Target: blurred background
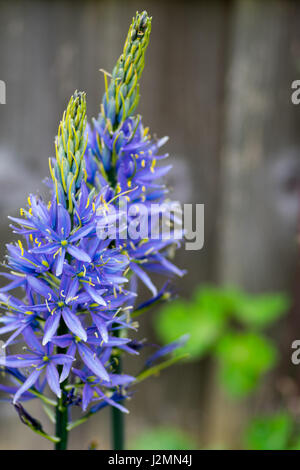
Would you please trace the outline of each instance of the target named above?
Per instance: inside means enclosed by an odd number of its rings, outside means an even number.
[[[91,1],[34,1],[0,0],[0,79],[6,82],[6,105],[0,105],[0,218],[1,260],[5,254],[5,243],[11,240],[7,214],[15,215],[30,192],[46,193],[41,180],[48,175],[48,157],[53,155],[58,124],[70,96],[77,89],[87,91],[88,117],[97,116],[104,87],[100,67],[110,72],[121,51],[131,18],[136,11],[146,9],[154,19],[141,87],[141,100],[138,110],[153,133],[171,137],[166,147],[174,167],[170,177],[173,198],[183,203],[205,203],[205,246],[198,252],[181,250],[176,259],[177,264],[189,272],[175,287],[183,300],[142,317],[139,335],[153,342],[166,341],[190,328],[194,347],[189,361],[181,363],[142,383],[129,403],[130,414],[126,418],[127,444],[129,448],[268,448],[289,448],[299,443],[300,395],[300,367],[291,363],[292,342],[300,337],[300,316],[298,231],[300,175],[300,107],[291,103],[292,82],[300,78],[300,3],[290,1],[147,1]],[[0,403],[0,449],[46,449],[52,446],[23,426],[11,404]],[[92,443],[100,449],[110,449],[109,410],[105,410],[71,433],[70,449],[87,449]],[[47,420],[37,402],[28,407],[37,419]],[[131,358],[125,369],[131,372],[138,369],[140,359]],[[195,319],[182,320],[182,312]]]

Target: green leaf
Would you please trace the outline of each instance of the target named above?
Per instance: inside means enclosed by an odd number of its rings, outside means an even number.
[[[222,288],[206,285],[196,290],[191,301],[178,301],[165,305],[158,314],[154,326],[161,341],[165,344],[175,341],[184,334],[190,334],[190,339],[182,350],[189,353],[192,359],[198,359],[215,348],[220,337],[225,334],[233,317],[246,326],[260,328],[267,326],[274,321],[288,309],[288,298],[283,294],[248,295],[234,287],[226,287]],[[239,383],[236,388],[247,390],[253,388],[257,381],[257,373],[252,373],[249,369],[246,375],[234,367],[227,366],[226,373],[229,381]]]
[[[180,348],[180,352],[184,351],[190,354],[191,358],[198,358],[202,356],[213,346],[220,335],[223,331],[225,324],[225,313],[217,308],[213,309],[208,307],[202,308],[201,305],[191,304],[182,301],[178,301],[171,304],[167,304],[160,312],[154,326],[159,337],[165,345],[176,340],[184,334],[189,334],[190,337],[185,346]]]
[[[293,440],[293,444],[289,447],[289,450],[300,450],[300,436],[297,436],[295,440]]]
[[[235,317],[243,323],[249,326],[260,328],[265,327],[272,323],[285,313],[287,312],[289,305],[289,299],[286,295],[280,294],[267,294],[252,296],[244,294],[242,295],[237,303],[235,313]]]
[[[252,421],[248,427],[245,434],[245,445],[247,449],[254,450],[286,450],[288,447],[288,442],[292,429],[292,419],[287,413],[281,412],[272,416],[256,418]]]
[[[216,354],[220,362],[220,377],[221,381],[231,396],[237,397],[241,397],[246,395],[252,391],[257,385],[262,375],[268,371],[276,363],[277,351],[271,342],[262,336],[254,333],[229,333],[221,339],[216,349]]]
[[[235,310],[237,305],[239,304],[243,295],[241,291],[234,287],[222,287],[222,288],[209,285],[202,285],[201,288],[197,289],[193,297],[193,302],[202,309],[209,311],[219,312],[219,314],[229,317]]]
[[[139,450],[189,450],[198,448],[190,437],[179,430],[173,428],[161,427],[162,428],[150,429],[143,432],[134,440],[130,446],[130,449]]]

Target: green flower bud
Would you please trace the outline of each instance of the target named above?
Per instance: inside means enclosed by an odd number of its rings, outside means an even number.
[[[102,111],[103,117],[106,121],[107,127],[112,134],[135,110],[139,101],[139,81],[144,67],[145,59],[145,53],[149,42],[149,38],[151,30],[151,20],[146,11],[140,13],[136,12],[136,17],[132,20],[122,53],[117,62],[113,70],[110,83],[108,86],[107,75],[105,72],[105,92],[102,103]]]
[[[50,159],[50,168],[51,176],[55,184],[57,198],[71,213],[73,209],[73,198],[85,174],[85,164],[84,155],[87,143],[86,122],[86,97],[85,93],[75,91],[70,100],[59,126],[58,134],[55,140],[56,157],[56,161],[53,168]]]

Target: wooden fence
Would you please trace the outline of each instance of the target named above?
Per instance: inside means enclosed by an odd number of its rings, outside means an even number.
[[[140,111],[154,133],[171,136],[168,145],[174,169],[171,179],[175,197],[183,202],[205,203],[205,248],[198,252],[181,251],[177,264],[188,269],[188,274],[178,285],[181,295],[189,297],[193,288],[203,282],[236,283],[251,291],[284,290],[292,291],[296,282],[298,198],[299,190],[300,107],[291,104],[291,82],[300,78],[300,3],[284,1],[172,1],[34,1],[0,0],[0,79],[6,83],[6,105],[0,105],[0,228],[2,257],[5,243],[10,239],[6,214],[16,212],[29,192],[44,191],[40,181],[48,172],[48,157],[54,153],[53,141],[60,117],[70,96],[75,89],[87,91],[89,116],[97,115],[103,90],[103,78],[98,68],[110,70],[119,54],[129,22],[137,9],[146,9],[153,17],[153,29],[142,82]],[[180,365],[140,387],[130,405],[131,414],[127,420],[129,435],[133,436],[146,427],[165,425],[184,428],[203,446],[213,443],[236,447],[244,419],[258,402],[274,399],[274,381],[269,381],[261,395],[250,403],[234,403],[224,396],[215,378],[215,365],[207,360],[197,364]],[[0,448],[47,448],[48,444],[34,438],[18,421],[13,410],[1,404]],[[85,448],[95,436],[102,448],[109,448],[108,415],[104,413],[88,425],[75,431],[71,443],[72,448]],[[274,335],[286,335],[282,353],[288,354],[290,334],[295,336],[300,323],[296,313],[286,319]],[[152,320],[147,318],[143,333],[153,339]]]

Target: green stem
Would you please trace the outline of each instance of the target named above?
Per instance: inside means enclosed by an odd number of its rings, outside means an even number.
[[[57,399],[56,412],[56,435],[60,440],[55,445],[55,450],[67,450],[68,434],[68,409],[65,400],[64,387],[68,382],[67,378],[61,385],[61,390],[62,394],[60,398]],[[65,334],[68,331],[66,326],[62,320],[58,330],[58,334],[61,335]],[[63,354],[66,352],[64,348],[57,347],[57,353],[61,353]],[[62,366],[58,366],[59,374],[61,374]]]
[[[61,440],[55,444],[55,449],[58,450],[66,450],[67,448],[68,436],[68,432],[67,428],[68,424],[68,412],[67,408],[64,403],[64,397],[62,394],[62,397],[57,401],[56,414],[56,436]]]
[[[111,412],[112,434],[112,440],[113,450],[124,450],[124,429],[125,425],[124,420],[124,413],[115,407],[111,407]],[[120,374],[122,373],[122,368],[121,359],[119,355],[118,359],[118,363],[116,364],[114,369],[115,373]]]

